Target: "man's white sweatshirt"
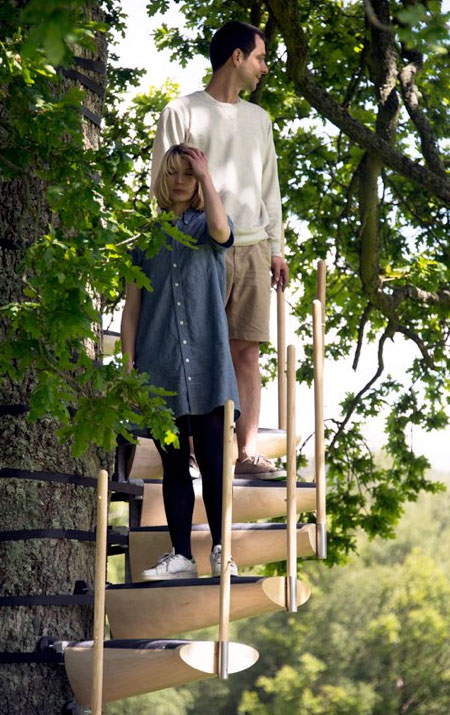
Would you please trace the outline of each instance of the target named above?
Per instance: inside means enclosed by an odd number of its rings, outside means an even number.
[[[281,202],[271,120],[267,112],[259,106],[240,99],[234,104],[217,101],[204,90],[172,100],[165,108],[160,117],[154,144],[152,160],[152,182],[153,186],[163,157],[168,148],[174,144],[185,143],[195,146],[206,154],[211,175],[216,189],[220,195],[226,211],[234,222],[235,245],[240,246],[252,245],[269,238],[271,243],[272,255],[280,255],[281,217]]]

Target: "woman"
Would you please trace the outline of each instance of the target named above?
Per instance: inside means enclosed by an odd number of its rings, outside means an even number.
[[[166,398],[174,413],[179,431],[179,449],[155,442],[163,462],[163,497],[173,549],[141,574],[144,580],[195,578],[198,574],[190,544],[194,494],[189,468],[189,433],[193,438],[195,453],[202,476],[203,498],[212,538],[211,567],[213,576],[219,576],[221,564],[221,522],[224,402],[232,398],[239,414],[238,393],[229,347],[227,323],[224,307],[225,277],[224,250],[233,244],[232,226],[210,176],[206,157],[199,149],[186,145],[171,146],[164,156],[154,190],[160,209],[173,211],[177,218],[175,225],[179,230],[195,239],[195,248],[188,247],[168,237],[169,250],[163,247],[155,257],[147,258],[144,251],[136,248],[132,254],[134,264],[139,265],[151,281],[153,291],[140,290],[136,284],[128,284],[121,328],[123,354],[128,353],[130,366],[148,374],[151,383],[177,393]],[[237,567],[232,559],[231,574],[237,576]]]

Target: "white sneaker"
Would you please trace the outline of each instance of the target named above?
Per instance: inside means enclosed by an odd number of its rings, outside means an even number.
[[[221,573],[221,555],[222,557],[221,545],[216,545],[213,549],[210,555],[210,561],[212,573],[212,577],[220,577]],[[230,564],[230,576],[238,576],[238,571],[237,566],[232,556],[231,555]]]
[[[194,559],[190,560],[180,554],[175,554],[174,548],[170,553],[166,553],[158,560],[154,566],[141,572],[142,579],[147,581],[156,580],[183,579],[198,578],[198,570]]]

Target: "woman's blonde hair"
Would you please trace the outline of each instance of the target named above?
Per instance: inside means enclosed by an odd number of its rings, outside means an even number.
[[[185,144],[178,144],[170,147],[164,155],[156,180],[154,187],[154,193],[159,207],[164,210],[169,210],[173,204],[170,199],[167,181],[167,177],[170,171],[178,169],[181,163],[181,159],[184,158],[185,149],[190,148],[195,148]],[[196,210],[202,210],[204,206],[203,194],[198,180],[197,185],[189,205]]]

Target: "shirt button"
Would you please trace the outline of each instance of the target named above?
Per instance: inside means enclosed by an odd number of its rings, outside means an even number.
[[[180,306],[181,304],[181,302],[177,301],[177,306]]]
[[[184,321],[182,320],[180,320],[179,323],[180,325],[184,325]]]
[[[177,266],[177,264],[175,263],[173,263],[173,267],[176,268]]]
[[[187,340],[183,340],[183,342],[182,340],[183,344],[187,345],[185,344],[187,344]]]
[[[188,376],[188,381],[191,381],[192,380],[191,376]]]
[[[186,363],[189,363],[190,361],[189,357],[188,359],[187,357],[185,360]]]
[[[177,281],[175,284],[175,287],[179,287],[179,283]]]

